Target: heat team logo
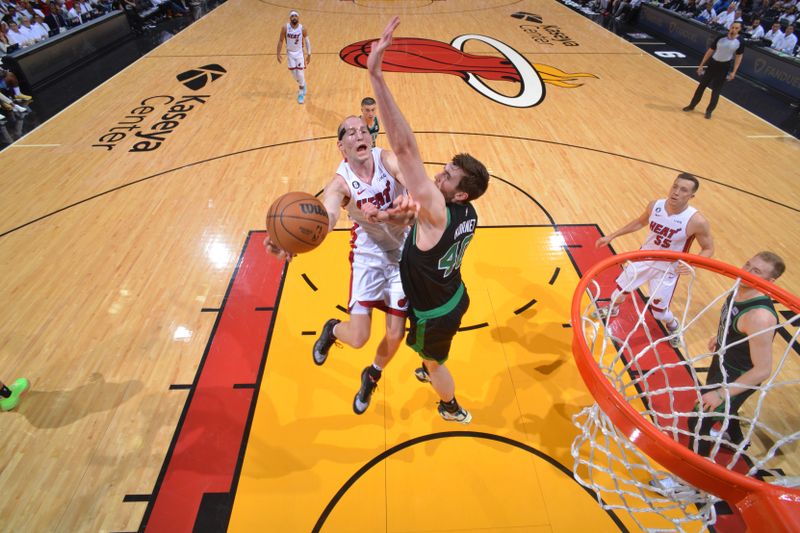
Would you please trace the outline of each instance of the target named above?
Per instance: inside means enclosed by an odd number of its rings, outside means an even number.
[[[208,84],[222,77],[227,72],[224,68],[217,64],[210,64],[199,68],[190,70],[177,75],[177,80],[190,89],[196,91],[204,87]]]
[[[591,73],[566,73],[555,67],[541,64],[532,64],[521,54],[509,45],[491,37],[475,34],[457,36],[449,43],[419,38],[394,38],[392,45],[385,51],[383,66],[385,71],[393,72],[450,74],[458,76],[477,92],[495,102],[512,107],[523,108],[536,106],[545,99],[545,83],[565,88],[573,88],[581,86],[578,78],[597,78]],[[371,45],[376,40],[366,40],[349,45],[340,51],[340,58],[348,64],[365,69]],[[491,55],[478,55],[465,53],[464,49],[469,41],[481,42],[495,49],[502,57]],[[511,96],[501,93],[486,84],[484,80],[514,83],[518,86],[517,94]]]

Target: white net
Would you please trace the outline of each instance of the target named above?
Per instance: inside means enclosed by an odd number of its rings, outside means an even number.
[[[595,275],[584,299],[582,324],[573,324],[578,334],[581,330],[600,370],[626,402],[670,439],[725,468],[778,485],[796,488],[800,471],[800,458],[797,453],[800,436],[800,416],[794,405],[800,391],[800,316],[760,293],[756,294],[739,279],[731,279],[680,261],[690,272],[682,277],[670,306],[681,327],[671,332],[653,317],[652,303],[625,280],[642,280],[641,274],[653,263],[634,261],[627,264],[621,276],[619,264]],[[596,493],[599,501],[606,509],[627,511],[640,528],[651,531],[701,531],[717,521],[720,498],[695,488],[646,456],[618,430],[597,404],[584,409],[573,418],[580,431],[572,445],[575,479]],[[771,366],[769,376],[752,385],[733,384],[749,370],[742,364],[742,354],[749,354],[755,338],[771,340]],[[738,319],[755,308],[773,310],[778,323],[746,335],[738,329]],[[648,294],[661,294],[671,275],[666,270],[651,277]],[[625,301],[607,296],[617,284],[632,292]],[[721,404],[714,409],[709,406],[707,392]]]

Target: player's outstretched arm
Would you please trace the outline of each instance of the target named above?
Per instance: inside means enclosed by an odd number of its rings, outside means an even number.
[[[324,189],[322,197],[322,202],[328,214],[329,220],[329,231],[333,231],[340,215],[341,208],[349,201],[349,190],[342,177],[337,173]]]
[[[644,213],[621,228],[612,233],[597,240],[595,245],[597,248],[610,244],[612,240],[622,235],[634,232],[648,225],[649,216],[652,211],[655,201],[651,201],[648,205]]]
[[[435,223],[446,217],[444,198],[426,174],[415,137],[408,123],[397,105],[384,79],[382,65],[384,53],[392,43],[393,32],[399,24],[399,17],[393,17],[377,42],[373,42],[367,64],[370,78],[378,105],[382,111],[381,116],[391,147],[397,159],[398,165],[408,190],[420,206],[420,220]]]

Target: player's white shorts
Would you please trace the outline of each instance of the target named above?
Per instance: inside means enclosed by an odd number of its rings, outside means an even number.
[[[647,282],[651,306],[657,309],[664,310],[668,308],[676,287],[679,276],[674,272],[674,266],[666,271],[654,267],[652,261],[627,262],[620,276],[616,280],[617,288],[624,293],[633,292]]]
[[[301,70],[305,69],[304,57],[302,52],[295,53],[293,52],[287,52],[287,65],[290,70]]]
[[[391,314],[405,317],[407,308],[407,301],[402,286],[398,264],[382,261],[366,260],[356,255],[353,259],[351,265],[351,285],[349,307],[351,314],[369,314],[372,308],[377,308]]]

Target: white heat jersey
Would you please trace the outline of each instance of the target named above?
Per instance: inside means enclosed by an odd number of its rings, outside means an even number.
[[[697,212],[696,208],[689,206],[681,212],[671,215],[666,212],[666,199],[660,199],[655,202],[649,218],[649,227],[650,231],[641,250],[668,250],[688,253],[694,238],[687,235],[687,227],[692,216]],[[651,266],[666,271],[672,263],[663,261],[653,262]]]
[[[299,52],[302,56],[302,50],[303,28],[299,22],[297,28],[292,28],[291,23],[287,23],[286,28],[286,45],[287,53],[297,55]]]
[[[351,230],[352,235],[351,244],[354,253],[365,258],[370,257],[394,263],[399,263],[401,252],[408,230],[407,226],[368,222],[359,208],[366,202],[374,203],[381,210],[389,209],[394,199],[405,193],[405,188],[383,167],[381,160],[382,148],[371,148],[375,171],[369,184],[359,179],[345,160],[341,162],[336,173],[343,177],[349,189],[350,198],[345,208],[354,224]]]

